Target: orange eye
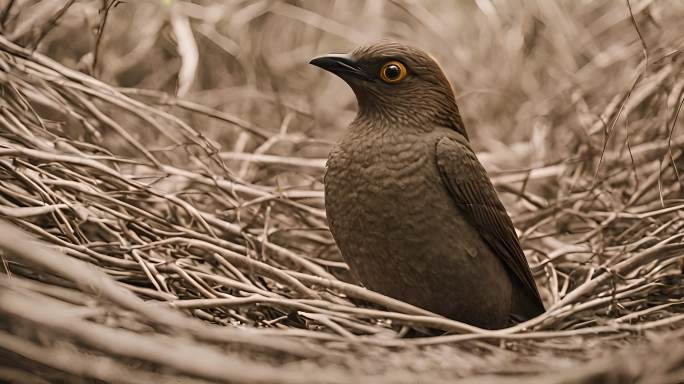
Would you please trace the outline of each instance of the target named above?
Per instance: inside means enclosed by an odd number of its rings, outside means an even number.
[[[394,84],[399,82],[405,78],[407,74],[407,69],[401,62],[397,61],[389,61],[382,66],[380,70],[380,78],[385,82],[390,84]]]

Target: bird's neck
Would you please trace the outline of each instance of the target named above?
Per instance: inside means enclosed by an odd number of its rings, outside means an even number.
[[[381,90],[365,87],[350,85],[356,96],[359,108],[356,120],[376,129],[383,129],[389,126],[392,130],[397,131],[403,128],[413,132],[423,133],[430,132],[438,128],[446,128],[455,130],[467,138],[467,134],[451,87],[415,88],[395,91],[391,93]]]
[[[355,121],[355,125],[368,127],[380,133],[390,131],[394,132],[417,133],[428,133],[440,128],[444,128],[453,129],[468,138],[463,121],[456,105],[451,108],[444,108],[437,112],[420,108],[420,104],[414,104],[402,111],[401,106],[394,105],[386,107],[377,104],[363,103],[359,103],[359,110]]]

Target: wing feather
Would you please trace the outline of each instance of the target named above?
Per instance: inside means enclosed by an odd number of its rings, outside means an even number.
[[[443,137],[436,144],[437,165],[442,178],[454,202],[466,215],[470,221],[478,230],[483,239],[502,260],[507,267],[519,280],[524,289],[539,306],[540,312],[544,311],[543,304],[511,220],[499,198],[485,170],[465,140],[461,141],[455,138]]]

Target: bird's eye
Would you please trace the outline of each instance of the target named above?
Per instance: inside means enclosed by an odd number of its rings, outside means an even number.
[[[407,69],[401,62],[397,61],[389,61],[382,66],[380,70],[380,78],[385,82],[391,84],[398,83],[406,77],[407,73]]]

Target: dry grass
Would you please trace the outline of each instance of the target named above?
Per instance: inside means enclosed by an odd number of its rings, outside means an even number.
[[[18,382],[49,382],[432,383],[461,379],[465,382],[613,382],[674,383],[684,381],[683,208],[680,174],[684,141],[679,113],[684,102],[683,5],[680,1],[547,1],[539,0],[454,2],[212,1],[52,1],[0,0],[0,218],[0,379]],[[319,53],[342,51],[381,37],[402,39],[424,48],[438,57],[454,83],[469,131],[521,233],[521,239],[549,309],[543,316],[505,330],[485,331],[450,320],[366,290],[352,282],[326,228],[322,199],[323,157],[354,113],[354,97],[341,82],[306,66],[307,59]],[[427,329],[447,331],[438,337]]]

